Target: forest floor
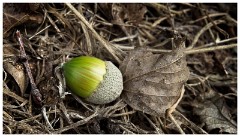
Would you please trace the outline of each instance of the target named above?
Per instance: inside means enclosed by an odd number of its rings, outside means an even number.
[[[121,4],[112,3],[104,4],[77,4],[49,3],[41,4],[32,3],[17,4],[3,3],[3,134],[181,134],[237,134],[237,4],[211,3],[161,3]],[[135,101],[125,99],[130,97],[129,90],[134,90],[130,81],[124,83],[123,95],[113,102],[103,105],[92,104],[73,94],[61,84],[61,70],[56,69],[68,59],[84,55],[94,56],[104,60],[112,61],[119,69],[128,66],[133,69],[124,74],[124,82],[131,71],[136,72],[130,62],[131,53],[136,52],[138,48],[143,48],[135,58],[140,55],[139,60],[156,66],[165,62],[169,64],[169,71],[176,69],[177,62],[171,62],[175,56],[187,65],[186,72],[182,73],[172,72],[175,78],[169,81],[171,89],[176,89],[175,81],[180,79],[183,89],[177,88],[177,91],[167,90],[166,95],[162,96],[165,84],[161,83],[145,85],[139,85],[138,89],[143,90],[142,97]],[[164,115],[169,108],[169,102],[174,102],[171,96],[175,92],[180,102],[170,115]],[[165,73],[154,79],[138,78],[140,82],[149,80],[155,81]],[[179,48],[183,46],[181,52],[171,52],[175,48]],[[153,95],[148,94],[153,87],[157,93]],[[149,66],[152,76],[158,76],[157,71],[152,71]],[[59,92],[63,90],[67,93],[64,97]],[[20,36],[23,42],[21,47],[19,41]],[[158,57],[159,60],[151,60],[152,57]],[[133,96],[137,96],[141,93],[134,92]],[[165,77],[170,78],[170,72]],[[184,55],[181,59],[177,56]],[[180,97],[180,92],[185,94]],[[159,85],[163,87],[154,88]]]

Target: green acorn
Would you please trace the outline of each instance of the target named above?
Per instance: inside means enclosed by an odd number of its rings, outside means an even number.
[[[119,97],[123,89],[123,80],[122,75],[120,71],[114,64],[109,61],[103,61],[100,59],[94,57],[86,56],[82,56],[73,59],[67,62],[63,65],[63,71],[67,86],[71,91],[81,97],[82,97],[89,102],[96,104],[105,104],[113,101],[118,97]]]

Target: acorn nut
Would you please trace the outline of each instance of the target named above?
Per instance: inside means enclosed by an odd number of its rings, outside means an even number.
[[[120,71],[112,62],[108,61],[103,61],[100,59],[94,57],[86,56],[82,56],[70,60],[63,65],[63,71],[67,86],[72,92],[79,96],[83,98],[87,101],[96,104],[104,104],[109,103],[113,101],[120,96],[121,93],[123,89],[123,80],[122,75]]]

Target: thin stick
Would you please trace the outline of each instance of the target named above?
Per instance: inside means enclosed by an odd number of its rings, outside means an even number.
[[[164,121],[166,127],[166,121],[167,117],[170,117],[171,121],[176,125],[177,129],[181,134],[186,134],[184,132],[175,119],[172,115],[172,114],[175,110],[181,100],[183,96],[185,91],[184,86],[182,86],[182,87],[181,91],[182,89],[180,96],[177,101],[172,105],[174,106],[172,106],[168,109],[166,110],[165,115],[165,123]]]
[[[84,24],[83,22],[80,22],[82,29],[86,39],[87,51],[87,53],[91,55],[92,53],[92,45],[90,36],[87,28]],[[79,8],[79,13],[82,14],[82,8]]]
[[[195,47],[197,48],[190,49],[186,49],[185,54],[190,55],[188,54],[193,54],[202,53],[209,52],[217,50],[221,50],[233,48],[238,46],[237,45],[235,42],[235,44],[225,45],[210,47],[208,47],[214,44],[209,43],[211,44],[207,44],[203,46],[200,47],[202,48]],[[157,49],[149,48],[146,50],[154,53],[169,53],[173,50]],[[123,46],[116,44],[114,45],[124,51],[129,51],[134,49],[134,47]],[[217,44],[219,44],[227,41],[228,40],[224,41],[217,42]]]
[[[46,113],[46,109],[45,105],[42,109],[42,113],[44,120],[45,118],[46,123],[49,127],[51,130],[55,130],[54,129],[49,121],[48,117]]]
[[[134,110],[132,111],[130,111],[118,114],[113,114],[109,117],[117,117],[129,115],[133,114],[137,111]]]
[[[197,42],[200,36],[207,30],[215,25],[223,23],[225,23],[225,21],[223,20],[217,20],[209,23],[205,26],[198,32],[194,38],[194,39],[192,43],[187,49],[192,49]]]
[[[221,46],[220,44],[232,41],[237,40],[237,37],[233,37],[233,38],[226,39],[219,41],[215,42],[217,43],[212,42],[204,45],[202,46],[195,47],[194,49],[199,49],[206,48],[212,46],[218,46],[218,45]],[[217,45],[215,45],[216,43]]]
[[[204,48],[200,49],[194,49],[186,50],[185,53],[188,54],[192,54],[201,53],[208,52],[212,51],[219,50],[227,49],[237,47],[237,44],[232,44],[230,45],[225,45],[213,47]]]
[[[163,134],[164,132],[159,128],[154,124],[156,123],[152,123],[154,122],[149,118],[143,113],[142,112],[143,115],[154,129],[156,130],[157,134]]]
[[[72,119],[70,118],[66,108],[62,100],[61,101],[59,104],[59,108],[62,112],[64,117],[63,117],[67,122],[69,125],[72,125],[73,123]],[[72,128],[76,131],[76,133],[80,134],[79,130],[75,127]]]
[[[50,27],[52,26],[50,25],[47,26],[38,32],[34,34],[34,35],[29,38],[29,40],[30,40],[36,36],[44,31]]]
[[[41,112],[40,114],[30,117],[26,119],[24,119],[18,122],[20,122],[27,123],[33,121],[38,121],[35,119],[37,119],[43,116],[43,115]],[[59,113],[62,111],[58,109],[57,110],[53,110],[46,112],[46,114]]]
[[[203,16],[204,14],[208,17],[206,18],[204,18],[205,25],[206,24],[208,24],[208,20],[206,20],[211,18],[209,17],[208,13],[200,7],[203,6],[201,4],[197,4],[200,10],[200,12]],[[208,30],[212,39],[212,40],[216,45],[215,37],[211,29],[209,27]],[[212,23],[214,24],[213,21]],[[210,20],[210,21],[211,21],[212,20]]]
[[[210,14],[207,16],[212,17],[223,16],[227,16],[227,13],[212,13],[214,14]],[[206,15],[202,17],[192,21],[189,21],[189,24],[193,24],[202,20],[208,18]]]
[[[20,96],[19,96],[13,92],[11,92],[9,88],[7,86],[5,82],[3,82],[3,86],[4,86],[3,90],[3,94],[13,98],[18,101],[22,102],[22,103],[27,101],[27,100],[23,98]]]
[[[176,126],[178,130],[181,134],[185,134],[185,133],[175,119],[170,112],[169,116],[171,120]]]
[[[42,102],[42,96],[37,88],[37,87],[34,81],[29,65],[27,56],[25,51],[24,46],[21,35],[20,31],[17,30],[16,34],[19,42],[20,44],[20,57],[22,58],[24,66],[25,66],[27,73],[29,77],[32,90],[31,91],[31,95],[33,96],[35,103],[39,104],[40,106]]]
[[[180,116],[186,121],[189,123],[190,128],[194,129],[197,133],[202,134],[208,134],[208,133],[194,123],[185,117],[183,114],[176,110],[176,111],[173,112]]]
[[[86,117],[86,118],[75,123],[73,123],[70,125],[66,126],[62,128],[60,128],[56,131],[52,133],[54,134],[59,134],[63,132],[71,129],[76,128],[81,125],[84,125],[85,124],[93,118],[97,116],[98,116],[98,108],[93,114],[88,117]]]
[[[109,45],[106,40],[103,39],[94,29],[91,25],[92,24],[89,24],[87,20],[76,10],[77,9],[73,7],[71,3],[66,3],[66,4],[76,15],[89,29],[93,34],[94,37],[95,35],[95,37],[103,46],[114,58],[119,64],[121,61],[114,53],[115,52]]]

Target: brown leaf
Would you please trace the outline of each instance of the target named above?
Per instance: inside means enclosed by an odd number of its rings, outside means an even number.
[[[33,13],[33,11],[37,10],[39,8],[39,4],[27,3],[4,3],[3,6],[3,32],[4,36],[9,34],[7,33],[14,27],[22,24],[27,22],[33,24],[40,24],[43,20],[43,15],[37,13]]]
[[[3,45],[3,49],[4,57],[3,55],[5,62],[7,60],[15,62],[16,60],[16,55],[20,55],[19,50],[15,48],[10,44],[5,44]]]
[[[206,127],[209,132],[212,130],[216,129],[220,129],[220,133],[226,132],[229,133],[237,133],[237,126],[236,122],[232,119],[231,120],[231,115],[229,107],[226,104],[224,97],[219,93],[211,89],[208,89],[207,91],[199,95],[198,97],[192,104],[194,107],[193,111],[196,116],[197,114],[200,118],[200,119],[202,125],[206,125]]]
[[[23,66],[19,65],[12,65],[12,64],[8,62],[4,62],[3,64],[4,70],[8,73],[13,76],[14,79],[18,85],[20,89],[21,93],[22,97],[27,87],[28,80],[27,79],[24,71]]]
[[[126,57],[120,67],[124,77],[124,91],[122,95],[123,99],[132,107],[137,110],[139,110],[152,115],[161,115],[165,113],[166,109],[170,108],[179,98],[183,84],[187,81],[189,75],[189,71],[186,64],[185,56],[183,52],[184,48],[179,48],[174,50],[170,53],[162,54],[153,54],[149,52],[144,48],[140,48],[133,51]]]
[[[112,14],[113,18],[117,23],[122,24],[125,20],[131,22],[135,24],[135,25],[142,21],[144,18],[145,13],[147,12],[147,7],[142,4],[112,4]]]
[[[220,132],[221,133],[225,132],[226,133],[237,133],[237,128],[235,123],[230,120],[229,115],[230,113],[226,107],[225,104],[221,98],[216,104],[209,100],[204,100],[206,101],[199,103],[201,102],[193,103],[195,104],[194,113],[199,116],[200,116],[200,121],[206,125],[207,130],[210,131],[216,129],[220,129],[219,133]],[[220,104],[221,108],[219,106]]]
[[[12,45],[8,44],[4,44],[3,49],[4,59],[3,66],[5,71],[12,76],[18,85],[20,89],[21,93],[21,95],[23,95],[26,89],[28,84],[28,80],[25,74],[25,73],[24,69],[22,65],[16,63],[16,55],[19,55],[19,50],[13,47]],[[14,63],[11,63],[12,62]]]

